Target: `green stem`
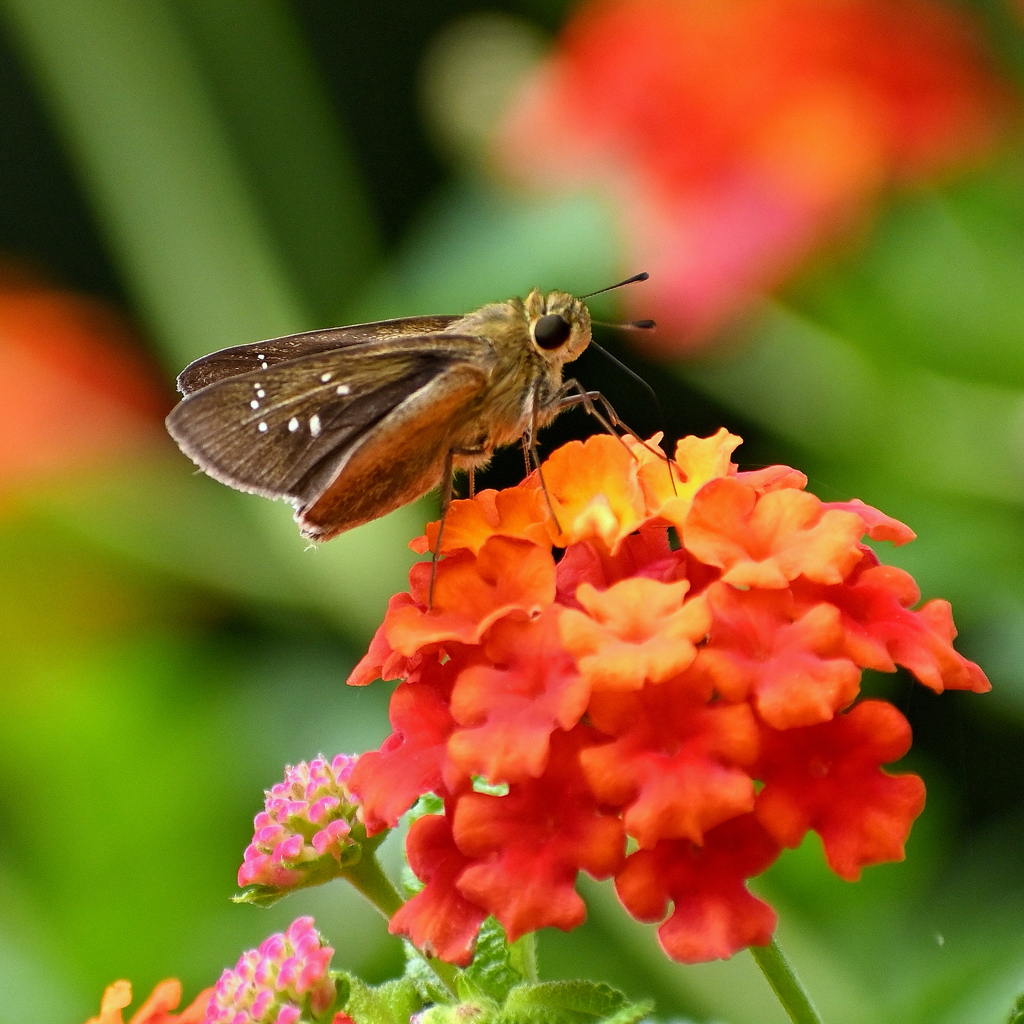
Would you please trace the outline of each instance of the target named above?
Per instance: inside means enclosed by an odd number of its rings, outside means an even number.
[[[342,876],[358,891],[389,921],[405,901],[385,873],[375,855],[375,851],[388,833],[384,832],[368,840],[360,836],[363,855],[358,862],[347,867]],[[425,960],[446,989],[456,996],[458,971],[454,966],[436,958],[424,956]],[[358,824],[353,830],[354,836],[363,829]]]
[[[767,946],[751,946],[749,950],[794,1024],[822,1024],[822,1020],[811,1002],[810,998],[789,962],[775,940]]]

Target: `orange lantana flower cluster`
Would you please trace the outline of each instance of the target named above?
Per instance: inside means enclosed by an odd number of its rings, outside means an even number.
[[[392,826],[425,793],[442,798],[445,813],[419,816],[407,836],[408,863],[426,886],[393,917],[390,928],[448,961],[466,964],[483,917],[493,913],[513,939],[544,926],[573,929],[586,915],[574,883],[581,868],[596,878],[612,877],[627,911],[643,921],[663,921],[658,934],[669,957],[688,963],[723,957],[771,938],[776,916],[745,884],[813,829],[820,834],[829,864],[842,878],[856,879],[863,866],[901,858],[910,826],[925,801],[921,779],[882,771],[911,745],[909,725],[895,708],[877,699],[856,703],[862,669],[893,671],[902,664],[933,690],[990,688],[980,669],[952,650],[955,632],[947,602],[932,601],[913,611],[920,595],[909,574],[881,564],[862,538],[904,543],[915,536],[906,526],[859,502],[824,503],[803,489],[807,478],[786,466],[740,473],[730,458],[740,439],[723,431],[707,439],[684,438],[671,463],[650,445],[601,435],[560,448],[522,485],[451,504],[430,602],[431,563],[416,564],[350,683],[401,678],[390,705],[393,732],[379,750],[362,755],[348,782],[370,834]],[[425,553],[436,544],[437,523],[414,546]]]

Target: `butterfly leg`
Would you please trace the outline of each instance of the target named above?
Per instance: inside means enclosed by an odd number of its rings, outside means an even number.
[[[487,446],[481,445],[474,448],[449,448],[444,461],[441,495],[440,521],[437,538],[432,554],[431,576],[428,594],[428,611],[432,608],[433,595],[438,563],[448,511],[454,495],[454,461],[456,456],[476,456],[488,454],[490,450]],[[469,498],[474,497],[474,467],[470,466],[468,470],[469,478]]]
[[[580,405],[603,426],[608,433],[621,441],[621,437],[615,428],[619,428],[638,442],[642,447],[664,460],[668,469],[673,493],[677,493],[675,475],[672,469],[672,460],[659,448],[653,447],[619,417],[612,405],[600,391],[588,391],[576,380],[571,378],[563,382],[555,401],[560,409],[576,405]],[[600,412],[595,403],[600,403]]]
[[[525,470],[525,475],[528,476],[536,466],[532,465],[531,460],[531,455],[533,454],[527,433],[521,436],[521,443],[524,460]]]
[[[537,428],[537,420],[536,411],[538,407],[537,395],[535,393],[532,408],[531,424],[528,434],[524,434],[521,439],[524,447],[524,454],[528,453],[527,460],[527,473],[529,474],[531,461],[536,470],[541,488],[549,513],[558,533],[563,533],[545,482],[536,444]]]
[[[428,612],[433,606],[433,596],[438,562],[448,510],[452,499],[453,489],[455,450],[449,450],[445,458],[441,494],[441,501],[440,520],[438,532],[432,555],[430,582],[428,592]]]

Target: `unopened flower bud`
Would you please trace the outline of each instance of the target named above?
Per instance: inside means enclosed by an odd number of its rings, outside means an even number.
[[[333,949],[324,945],[311,917],[301,917],[294,921],[285,932],[271,935],[257,949],[245,951],[234,969],[224,971],[215,988],[204,1024],[314,1024],[326,1020],[336,1001],[337,988],[328,971]]]

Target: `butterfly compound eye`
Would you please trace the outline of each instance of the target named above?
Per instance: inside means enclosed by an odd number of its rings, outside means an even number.
[[[564,344],[568,339],[571,333],[571,325],[561,314],[548,314],[539,318],[534,327],[534,338],[538,346],[546,350],[556,349]]]

